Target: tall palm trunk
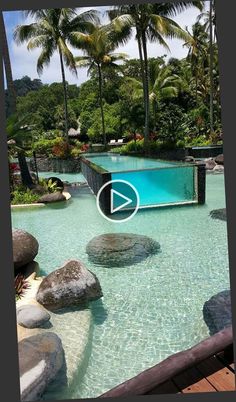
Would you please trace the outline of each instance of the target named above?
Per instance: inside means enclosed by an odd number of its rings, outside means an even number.
[[[104,117],[103,102],[102,84],[102,73],[100,64],[98,64],[98,68],[99,86],[99,94],[100,106],[101,112],[102,130],[104,146],[106,146],[106,140],[105,123]]]
[[[10,114],[12,115],[16,113],[16,94],[13,81],[11,65],[8,46],[5,28],[4,20],[2,12],[0,12],[0,22],[3,47],[3,59],[8,90],[10,102]],[[23,151],[17,152],[17,156],[21,174],[22,183],[28,187],[32,189],[33,183]]]
[[[9,100],[9,105],[10,105],[9,109],[9,113],[10,115],[15,113],[16,111],[16,95],[14,86],[13,81],[11,66],[9,52],[6,34],[4,20],[2,10],[0,13],[0,21],[2,40],[3,47],[2,48],[3,59],[5,70]]]
[[[213,49],[213,19],[212,21],[213,15],[213,0],[210,0],[210,11],[209,15],[210,21],[209,20],[210,34],[210,61],[209,65],[210,71],[210,133],[212,134],[214,129],[213,124],[213,90],[214,92],[213,84],[213,60],[214,56]]]
[[[18,151],[17,154],[19,164],[21,175],[22,184],[30,189],[34,187],[34,184],[31,175],[30,175],[28,167],[25,156],[24,151]]]
[[[148,63],[147,48],[145,32],[142,32],[142,41],[144,60],[144,87],[145,107],[145,127],[144,132],[145,142],[147,142],[149,138],[149,119],[150,121],[149,111],[150,107],[149,106],[149,82]]]
[[[62,53],[60,47],[59,48],[60,62],[61,66],[62,80],[63,85],[64,103],[64,128],[65,132],[64,133],[67,143],[69,143],[68,130],[68,102],[66,81],[65,76],[65,72],[63,60]]]
[[[136,27],[137,34],[137,38],[139,54],[141,70],[142,81],[143,87],[143,95],[144,109],[145,107],[145,101],[144,90],[145,80],[144,65],[142,49],[141,35],[137,28]]]

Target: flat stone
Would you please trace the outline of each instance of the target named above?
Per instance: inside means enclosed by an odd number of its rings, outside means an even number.
[[[26,328],[36,328],[41,327],[50,320],[50,315],[45,309],[40,307],[41,306],[27,304],[17,308],[17,323],[22,326]]]
[[[110,267],[115,266],[120,266],[131,265],[140,262],[152,254],[154,254],[160,251],[160,244],[156,241],[146,236],[134,234],[118,233],[111,233],[109,234],[105,234],[95,237],[87,244],[86,251],[91,261],[97,264]]]
[[[103,296],[100,284],[97,277],[90,271],[86,269],[83,263],[77,260],[69,260],[61,267],[51,273],[42,280],[37,293],[36,298],[37,302],[41,304],[47,309],[52,311],[66,307],[82,305],[90,301],[98,299]]]
[[[13,229],[12,231],[13,249],[13,256],[14,266],[16,269],[24,266],[29,263],[33,261],[36,256],[38,252],[39,246],[38,242],[34,236],[33,236],[29,233],[23,230],[19,229]]]
[[[230,290],[225,290],[213,296],[207,301],[205,303],[203,309],[203,316],[206,323],[209,329],[211,335],[216,333],[227,327],[232,325],[232,321],[231,304]]]
[[[213,172],[216,173],[223,173],[224,171],[224,166],[222,165],[217,165],[213,168]]]
[[[218,209],[210,211],[210,216],[214,219],[218,219],[226,221],[227,220],[226,209],[227,208],[221,208],[223,209]]]
[[[45,391],[52,380],[54,380],[65,363],[64,352],[60,338],[55,334],[51,332],[47,332],[35,335],[24,339],[18,343],[19,363],[21,397],[21,401],[38,401]]]
[[[52,193],[43,195],[38,201],[40,203],[51,203],[55,202],[64,201],[66,200],[66,197],[59,191]]]

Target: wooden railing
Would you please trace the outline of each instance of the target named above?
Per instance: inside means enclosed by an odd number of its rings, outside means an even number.
[[[228,327],[202,341],[196,345],[189,349],[182,351],[170,356],[166,359],[154,366],[142,372],[136,376],[126,381],[112,389],[101,395],[98,397],[110,397],[134,395],[143,395],[150,391],[154,388],[178,374],[211,356],[223,351],[233,344],[233,340],[232,327]]]

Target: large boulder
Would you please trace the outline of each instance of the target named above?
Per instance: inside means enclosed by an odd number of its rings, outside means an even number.
[[[87,244],[86,251],[91,261],[98,264],[109,267],[131,265],[139,262],[148,257],[149,255],[157,253],[160,249],[160,244],[156,241],[146,236],[134,234],[118,233],[111,233],[109,234],[105,234],[95,237]]]
[[[66,200],[66,198],[60,191],[56,191],[56,192],[43,195],[38,201],[40,203],[51,203],[55,202],[64,201]]]
[[[213,296],[207,301],[205,303],[203,309],[203,316],[206,323],[209,329],[211,335],[216,333],[227,327],[232,325],[232,321],[231,304],[230,290],[225,290]]]
[[[226,221],[227,220],[226,209],[227,208],[221,208],[223,209],[218,209],[210,211],[210,216],[214,219],[218,219]]]
[[[224,155],[223,154],[219,154],[219,155],[215,157],[215,162],[220,165],[224,165]]]
[[[216,165],[216,163],[214,159],[213,158],[209,158],[204,160],[206,170],[213,170],[213,169]]]
[[[17,324],[18,324],[26,328],[36,328],[41,327],[50,320],[50,314],[43,308],[38,305],[28,304],[27,305],[23,305],[17,308],[16,315],[17,313]]]
[[[27,264],[33,261],[38,252],[39,245],[38,242],[34,236],[33,236],[29,233],[23,230],[19,229],[13,229],[12,231],[13,249],[13,256],[14,266],[16,269],[26,265]]]
[[[60,338],[56,334],[49,332],[43,332],[45,333],[35,335],[24,339],[18,343],[19,363],[21,397],[21,401],[38,401],[51,381],[55,379],[58,373],[63,367],[65,364],[64,352]]]
[[[40,285],[35,299],[46,308],[52,311],[66,307],[82,305],[89,301],[96,300],[103,296],[100,284],[96,276],[85,267],[83,263],[77,260],[69,260],[60,268],[51,273],[43,279]]]

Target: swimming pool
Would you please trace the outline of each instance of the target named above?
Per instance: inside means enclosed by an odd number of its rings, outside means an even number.
[[[124,180],[133,185],[139,194],[140,202],[140,208],[196,203],[203,204],[205,201],[205,171],[204,164],[192,164],[157,160],[149,158],[115,155],[103,155],[98,156],[86,155],[81,159],[81,166],[82,172],[86,178],[91,189],[96,195],[101,187],[106,183],[110,181]],[[110,209],[111,201],[108,191],[100,205],[102,210],[109,214],[111,213]],[[111,183],[110,188],[122,193],[122,189],[116,183]],[[129,198],[132,197],[128,191],[125,195]],[[132,203],[127,209],[134,207]]]
[[[48,399],[92,398],[97,396],[166,358],[169,355],[192,346],[208,336],[209,332],[202,315],[203,304],[214,294],[229,288],[229,272],[226,222],[210,218],[209,213],[212,209],[225,207],[224,175],[209,174],[206,178],[207,203],[203,205],[185,206],[181,208],[143,209],[130,220],[120,225],[106,221],[97,211],[95,198],[88,188],[73,189],[71,200],[65,205],[52,205],[41,209],[13,210],[12,215],[13,227],[21,228],[30,232],[38,239],[40,246],[39,253],[36,259],[39,263],[42,274],[47,274],[63,264],[66,259],[77,258],[84,262],[88,269],[96,274],[101,284],[104,296],[102,300],[90,304],[93,322],[90,347],[87,351],[87,362],[84,367],[83,374],[76,377],[74,387],[62,392],[55,389],[43,398]],[[117,232],[143,234],[151,237],[161,244],[161,253],[151,256],[143,262],[125,267],[115,267],[111,269],[92,263],[88,258],[85,250],[88,242],[95,236],[105,233]],[[70,329],[76,340],[81,326],[75,319]],[[73,341],[69,340],[72,355],[74,352]],[[66,331],[67,325],[66,321],[64,325]]]

